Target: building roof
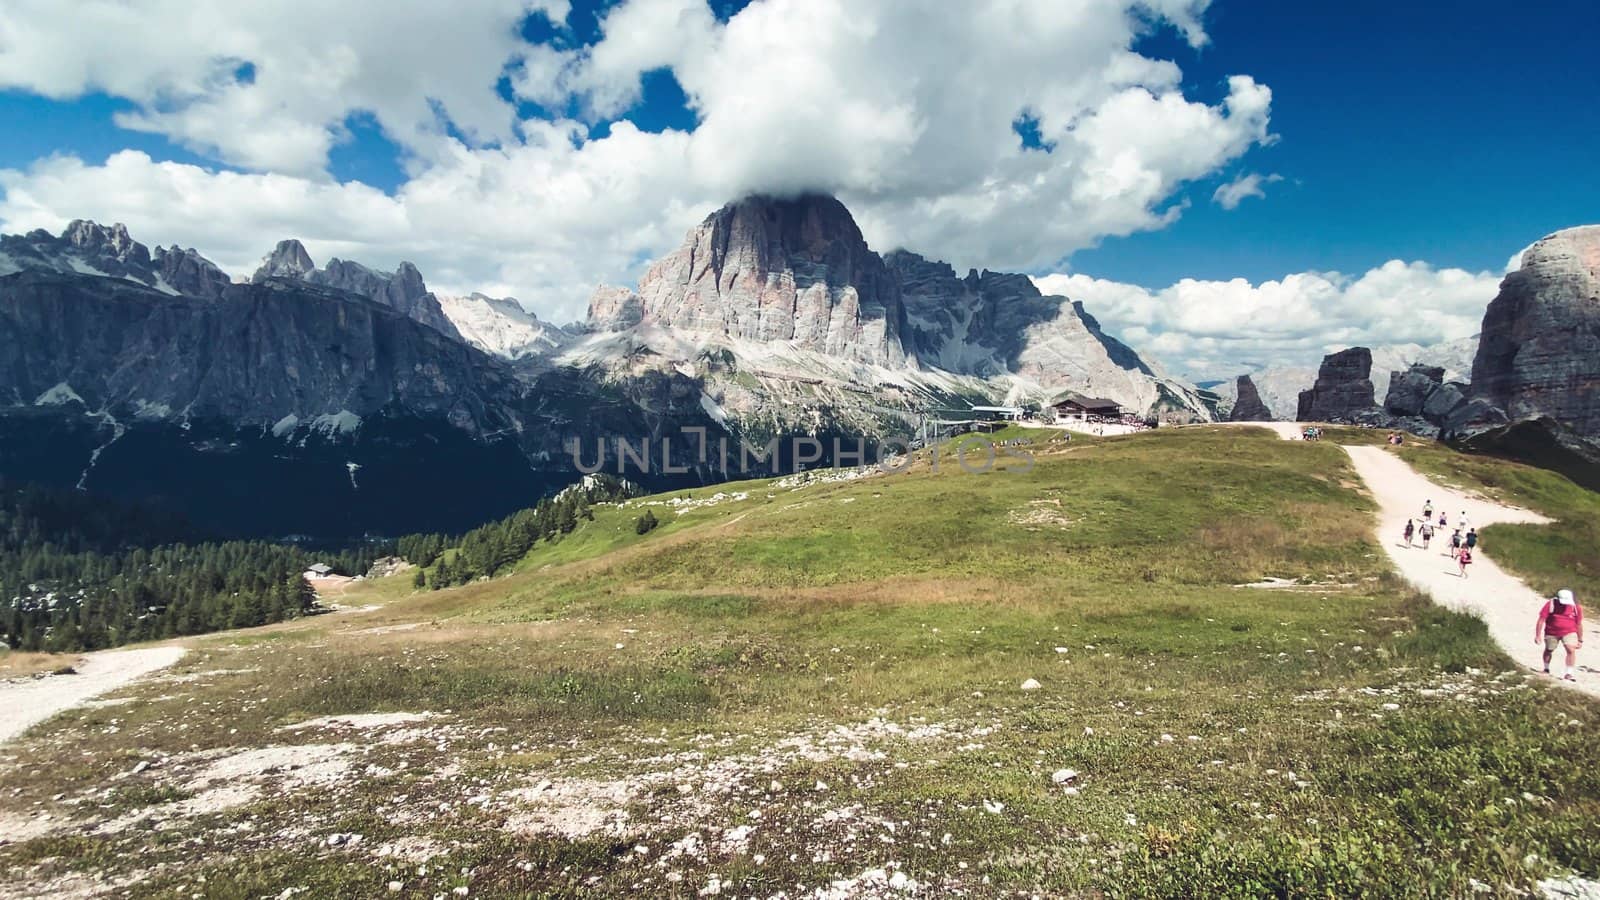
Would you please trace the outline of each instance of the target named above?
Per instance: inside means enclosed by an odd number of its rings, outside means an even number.
[[[975,412],[986,412],[1016,415],[1020,415],[1023,411],[1020,407],[1004,406],[972,406],[971,410]]]
[[[308,571],[321,575],[331,573],[332,571],[331,567],[325,564],[317,563],[308,567]]]
[[[1065,391],[1049,403],[1052,408],[1067,405],[1085,409],[1122,409],[1121,405],[1109,399],[1091,397],[1072,391]]]

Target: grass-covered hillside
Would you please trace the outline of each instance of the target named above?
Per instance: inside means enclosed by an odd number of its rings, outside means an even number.
[[[135,896],[458,896],[875,896],[1509,896],[1570,872],[1600,874],[1600,764],[1594,703],[1512,672],[1476,621],[1440,611],[1398,586],[1372,537],[1372,508],[1339,446],[1285,442],[1260,429],[1175,429],[1102,440],[1014,430],[994,436],[1016,455],[979,474],[962,470],[950,446],[901,474],[756,481],[601,505],[570,533],[540,544],[505,575],[441,591],[417,589],[408,575],[376,581],[340,599],[366,611],[205,638],[173,672],[124,693],[140,702],[79,709],[38,728],[0,760],[0,868],[26,889],[114,886]],[[1245,586],[1271,578],[1295,582],[1275,589]],[[1557,491],[1548,502],[1592,503]]]

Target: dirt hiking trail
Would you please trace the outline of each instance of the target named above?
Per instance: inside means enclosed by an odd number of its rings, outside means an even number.
[[[1463,511],[1472,527],[1481,530],[1487,525],[1503,523],[1538,524],[1551,521],[1532,511],[1506,506],[1444,487],[1413,470],[1403,459],[1380,446],[1342,446],[1379,506],[1377,537],[1401,576],[1442,606],[1483,618],[1493,639],[1518,665],[1541,668],[1543,646],[1532,641],[1536,614],[1546,599],[1498,566],[1481,544],[1465,579],[1459,575],[1456,563],[1448,554],[1449,537]],[[1598,631],[1586,616],[1583,650],[1579,650],[1576,683],[1559,682],[1559,676],[1564,670],[1564,651],[1558,649],[1551,663],[1558,682],[1600,697],[1600,671],[1595,664],[1600,645],[1591,642]],[[1437,530],[1430,549],[1422,550],[1419,539],[1409,548],[1402,537],[1407,518],[1420,517],[1425,503],[1431,499],[1435,518],[1442,512],[1449,516],[1450,528]],[[1296,423],[1256,423],[1275,431],[1285,440],[1301,441],[1301,426]],[[1581,605],[1591,598],[1578,597]]]
[[[37,678],[0,683],[0,745],[8,742],[42,721],[95,697],[125,686],[150,673],[174,664],[188,651],[180,646],[159,646],[147,648],[89,653],[84,655],[72,675],[49,675]]]

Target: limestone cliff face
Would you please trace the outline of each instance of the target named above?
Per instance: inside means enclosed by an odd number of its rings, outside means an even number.
[[[252,283],[261,284],[273,279],[297,280],[353,293],[395,310],[408,317],[455,339],[463,338],[454,324],[445,314],[437,297],[429,291],[419,270],[411,262],[402,262],[393,273],[377,271],[355,262],[333,258],[321,269],[317,268],[299,240],[290,239],[279,242],[252,277]]]
[[[651,265],[635,292],[602,291],[591,302],[591,319],[601,326],[654,325],[689,334],[716,335],[761,342],[788,341],[800,348],[860,361],[893,366],[905,363],[900,331],[904,315],[894,278],[878,255],[871,251],[844,205],[832,197],[808,195],[791,199],[751,197],[718,210],[690,232],[679,249]]]
[[[846,208],[834,198],[811,195],[792,199],[752,197],[723,208],[690,232],[681,248],[651,266],[636,292],[603,286],[591,298],[587,325],[593,333],[636,331],[648,338],[661,332],[729,341],[733,352],[771,356],[762,344],[792,360],[794,350],[887,369],[844,386],[847,391],[874,393],[900,372],[985,380],[989,403],[1003,398],[1048,400],[1064,389],[1109,397],[1129,408],[1185,422],[1210,416],[1192,388],[1158,373],[1127,346],[1106,334],[1082,306],[1064,297],[1043,295],[1026,275],[973,270],[962,278],[950,265],[898,249],[881,258],[869,248]],[[801,376],[831,382],[834,376],[815,367]],[[658,351],[664,358],[683,347],[664,340]]]
[[[1271,411],[1261,397],[1250,375],[1240,375],[1236,380],[1235,399],[1228,421],[1241,422],[1272,421],[1274,417]]]
[[[1500,410],[1512,421],[1547,417],[1584,438],[1600,438],[1600,226],[1587,226],[1555,232],[1532,245],[1525,253],[1518,270],[1507,275],[1485,314],[1480,345],[1473,364],[1472,391],[1475,397]],[[1491,421],[1469,425],[1493,425]]]
[[[320,416],[402,414],[442,419],[471,435],[513,426],[523,389],[508,371],[474,349],[382,306],[279,280],[257,285],[231,284],[215,299],[168,295],[123,280],[94,279],[32,271],[9,276],[0,286],[0,394],[23,406],[56,392],[76,396],[85,408],[121,418],[216,418],[244,427],[311,423]]]
[[[1297,421],[1363,422],[1383,416],[1377,407],[1374,386],[1371,380],[1372,356],[1369,348],[1355,347],[1327,355],[1322,362],[1314,385],[1299,395]]]

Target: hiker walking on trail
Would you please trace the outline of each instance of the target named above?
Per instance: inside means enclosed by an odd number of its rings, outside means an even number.
[[[1452,558],[1456,558],[1463,545],[1461,532],[1458,530],[1452,534],[1449,544],[1449,554]]]
[[[1469,549],[1475,551],[1478,545],[1478,535],[1475,529],[1469,529],[1464,539],[1464,546]]]
[[[1430,499],[1425,502],[1423,509],[1422,518],[1426,521],[1431,521],[1433,514],[1433,505]]]
[[[1463,532],[1469,531],[1470,525],[1469,520],[1465,511],[1462,511],[1459,516],[1457,524],[1457,528]]]
[[[1408,547],[1412,546],[1413,537],[1415,529],[1415,521],[1409,518],[1404,529],[1404,538]]]
[[[1441,511],[1439,517],[1439,521],[1438,525],[1440,529],[1448,528],[1448,520],[1447,513]]]
[[[1423,549],[1427,550],[1434,534],[1434,530],[1431,523],[1425,519],[1420,527],[1419,531]]]
[[[1568,681],[1575,681],[1576,652],[1583,647],[1582,628],[1582,610],[1571,590],[1562,589],[1540,609],[1536,621],[1534,638],[1536,643],[1544,642],[1543,672],[1551,675],[1550,664],[1557,645],[1564,647],[1566,671],[1563,678]]]
[[[1471,549],[1464,546],[1459,550],[1457,557],[1460,578],[1467,578],[1468,566],[1473,562],[1473,553]]]

